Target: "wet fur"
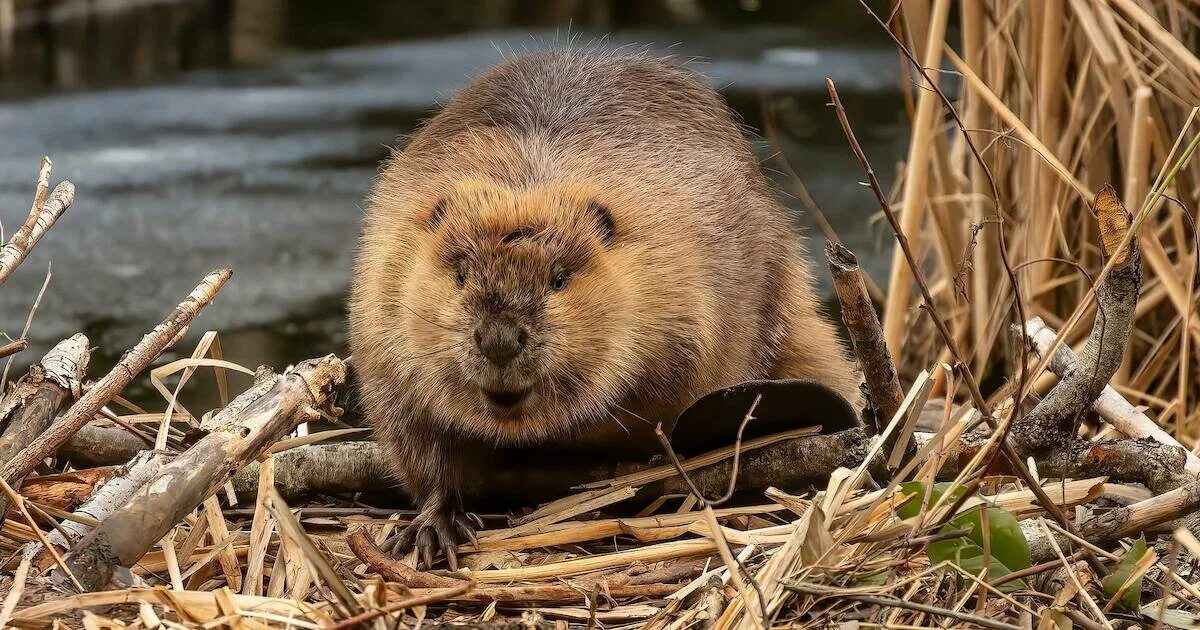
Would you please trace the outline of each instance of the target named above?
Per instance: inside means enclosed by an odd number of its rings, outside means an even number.
[[[460,93],[385,164],[371,191],[355,270],[350,305],[351,344],[366,411],[406,488],[427,514],[459,508],[461,490],[484,460],[474,456],[494,446],[562,444],[633,453],[653,453],[652,423],[670,424],[693,399],[724,386],[759,378],[810,378],[827,384],[857,404],[859,383],[830,323],[821,317],[799,238],[768,186],[734,116],[719,96],[688,70],[654,58],[578,51],[523,55],[500,64]],[[516,371],[536,389],[520,419],[500,418],[485,403],[474,380],[495,378],[470,339],[480,313],[490,308],[513,309],[529,322],[531,342]],[[570,284],[559,293],[546,288],[554,265],[571,267]],[[470,271],[461,289],[454,275],[461,264]]]

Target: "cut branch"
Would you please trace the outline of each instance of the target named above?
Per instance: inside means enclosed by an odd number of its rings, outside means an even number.
[[[6,463],[24,449],[53,423],[55,417],[62,407],[79,395],[90,357],[89,340],[84,334],[77,334],[58,343],[18,381],[16,385],[0,402],[0,426],[5,427],[0,437],[0,464]]]
[[[15,485],[44,459],[52,454],[77,431],[84,426],[115,396],[120,392],[166,348],[180,336],[194,319],[212,299],[232,274],[229,269],[211,272],[172,313],[126,354],[108,374],[99,381],[51,426],[30,444],[0,468],[0,477],[11,485]]]
[[[899,409],[905,395],[900,386],[895,365],[888,349],[881,325],[864,281],[861,269],[854,254],[842,244],[835,241],[826,241],[825,253],[841,308],[841,316],[849,334],[853,351],[863,375],[870,399],[875,422],[874,431],[879,434]]]
[[[142,451],[138,456],[93,494],[91,498],[72,514],[76,518],[63,520],[54,532],[49,533],[48,541],[60,551],[65,552],[91,530],[88,521],[103,522],[117,509],[124,504],[168,463],[174,454],[162,451]],[[52,556],[38,543],[31,543],[24,555],[32,560],[32,564],[39,572],[48,569],[53,561]]]
[[[71,570],[90,591],[108,586],[117,567],[130,567],[174,526],[221,487],[231,475],[259,457],[273,444],[301,423],[320,419],[320,408],[336,413],[331,407],[334,392],[346,382],[346,367],[340,359],[330,356],[306,361],[282,375],[263,378],[201,427],[210,433],[153,476],[126,502],[75,547],[69,559]]]
[[[34,207],[25,223],[0,250],[0,285],[4,284],[41,238],[70,206],[74,198],[75,188],[70,182],[64,181],[59,184],[44,202],[39,204],[35,197]],[[43,171],[48,179],[49,169],[49,160],[44,160]]]
[[[1079,537],[1093,545],[1102,546],[1194,513],[1200,509],[1200,480],[1193,480],[1173,490],[1133,504],[1097,513],[1083,521],[1078,527]],[[1032,561],[1036,563],[1054,559],[1056,554],[1043,528],[1022,526],[1030,547]],[[1065,536],[1055,535],[1055,541],[1060,547],[1077,546],[1074,541]]]
[[[1130,231],[1130,217],[1111,186],[1105,186],[1097,195],[1093,208],[1100,226],[1101,242],[1107,256],[1117,256],[1110,272],[1103,280],[1097,290],[1097,311],[1091,334],[1075,369],[1064,373],[1059,383],[1027,414],[1016,423],[1012,437],[1018,452],[1061,447],[1073,438],[1077,424],[1082,415],[1098,398],[1120,366],[1129,337],[1141,283],[1140,252],[1134,237],[1126,250],[1119,247]]]

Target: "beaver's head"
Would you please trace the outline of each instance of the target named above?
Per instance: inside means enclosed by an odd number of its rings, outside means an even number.
[[[517,189],[487,181],[459,181],[449,193],[430,201],[418,227],[428,236],[417,250],[403,294],[409,297],[409,307],[399,312],[410,357],[422,357],[408,368],[429,371],[420,378],[430,388],[424,405],[436,418],[482,438],[507,443],[535,440],[577,428],[586,421],[602,419],[628,385],[634,362],[630,356],[630,309],[622,307],[630,288],[613,259],[620,244],[620,228],[606,204],[583,187],[549,184],[530,189]]]

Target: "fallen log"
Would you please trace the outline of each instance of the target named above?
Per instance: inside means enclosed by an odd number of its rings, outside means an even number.
[[[88,590],[99,590],[109,585],[117,568],[132,566],[172,528],[222,486],[231,475],[262,455],[269,447],[301,423],[319,419],[321,408],[336,415],[339,411],[330,407],[335,393],[346,381],[346,367],[339,358],[330,356],[306,361],[281,375],[262,378],[201,427],[208,434],[152,476],[130,498],[73,548],[68,560],[70,570]]]
[[[397,492],[398,482],[390,473],[382,452],[375,442],[354,441],[304,446],[277,453],[275,465],[276,489],[288,500],[318,494],[350,494],[360,492]],[[736,489],[765,488],[770,485],[793,487],[825,478],[838,467],[857,465],[865,455],[870,439],[864,429],[858,428],[827,435],[816,435],[780,440],[761,446],[742,448]],[[659,467],[646,462],[611,462],[606,465],[586,463],[576,467],[540,466],[533,460],[527,465],[480,478],[470,489],[472,494],[512,502],[547,500],[543,488],[558,486],[559,490],[582,484],[605,481],[619,475],[648,471]],[[733,465],[731,459],[726,458],[691,471],[692,480],[704,491],[720,494],[726,491]],[[641,485],[647,496],[687,492],[687,485],[672,470],[661,479]],[[252,497],[257,491],[257,464],[253,462],[233,477],[233,485],[239,496]]]
[[[398,482],[387,465],[383,455],[375,442],[354,441],[304,446],[275,453],[275,488],[288,501],[316,494],[340,495],[374,490],[399,492]],[[259,462],[252,462],[233,476],[233,485],[239,496],[252,497],[256,495],[259,475]]]
[[[116,465],[124,465],[130,462],[141,452],[147,448],[146,442],[123,427],[115,426],[99,426],[95,424],[88,424],[75,433],[57,452],[58,457],[77,468],[85,468]]]
[[[375,442],[354,441],[303,446],[276,454],[276,485],[281,495],[290,500],[319,494],[396,493],[397,481],[389,475],[384,454]],[[1030,453],[1043,477],[1078,478],[1105,476],[1116,482],[1134,482],[1164,491],[1176,488],[1189,477],[1179,475],[1184,455],[1182,449],[1145,440],[1080,441],[1062,449],[1040,453]],[[784,487],[820,480],[838,468],[858,466],[872,439],[860,428],[827,435],[812,435],[781,440],[755,449],[744,449],[739,467],[738,488],[760,487],[764,482]],[[563,488],[574,483],[588,484],[606,481],[617,475],[644,472],[655,467],[647,463],[627,462],[618,467],[588,466],[572,471],[539,467],[533,461],[529,466],[482,479],[482,484],[473,488],[474,493],[511,503],[535,499],[526,490],[528,484],[547,484],[547,478],[560,474]],[[719,494],[726,490],[733,463],[727,458],[689,471],[692,481],[705,493]],[[953,479],[982,446],[971,438],[962,438],[953,445],[954,454],[937,474],[940,480]],[[665,478],[639,485],[644,495],[680,494],[689,491],[683,479],[673,472]],[[257,463],[252,463],[233,477],[233,485],[239,497],[253,497],[257,491]],[[920,444],[933,436],[918,434]]]

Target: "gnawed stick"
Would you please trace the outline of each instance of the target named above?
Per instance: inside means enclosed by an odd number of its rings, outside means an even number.
[[[74,185],[65,180],[56,186],[53,192],[41,203],[35,198],[34,207],[25,223],[0,250],[0,285],[3,285],[42,237],[72,204],[75,192]],[[48,181],[49,174],[49,160],[44,160],[43,171]]]
[[[194,319],[209,303],[232,274],[231,270],[224,269],[211,272],[168,317],[142,338],[137,345],[124,356],[110,372],[94,385],[52,425],[22,451],[18,453],[0,469],[0,476],[11,485],[16,484],[44,459],[54,452],[77,431],[89,422],[112,397],[118,394],[166,348],[180,336]]]
[[[855,255],[842,244],[835,241],[826,241],[825,253],[841,308],[841,316],[850,336],[851,346],[863,375],[870,398],[874,421],[874,433],[879,433],[895,414],[903,401],[904,393],[900,386],[894,362],[888,349],[881,325],[870,297]]]
[[[0,436],[0,464],[8,462],[51,425],[60,408],[80,394],[90,357],[89,339],[80,333],[58,343],[37,363],[31,366],[28,372],[0,402],[0,424],[4,429]]]
[[[1066,374],[1054,388],[1031,411],[1016,422],[1010,437],[1020,450],[1036,450],[1056,448],[1073,439],[1075,425],[1083,413],[1094,403],[1120,366],[1130,334],[1141,283],[1140,251],[1135,237],[1131,238],[1128,249],[1121,249],[1120,244],[1129,236],[1131,218],[1111,186],[1105,186],[1096,196],[1093,207],[1099,226],[1102,247],[1113,267],[1097,288],[1097,310],[1091,334],[1079,359],[1078,368]]]
[[[73,516],[82,517],[78,520],[64,519],[56,530],[48,534],[48,541],[64,552],[89,532],[91,527],[85,524],[87,520],[102,522],[121,506],[125,504],[150,478],[154,477],[173,456],[170,452],[144,450],[114,477],[97,490],[89,500],[73,512]],[[40,543],[32,543],[24,550],[23,557],[30,558],[38,573],[48,569],[52,563],[52,558]]]
[[[346,382],[346,369],[341,360],[331,354],[322,358],[305,361],[282,375],[262,379],[202,426],[209,433],[153,476],[123,505],[75,546],[69,560],[71,569],[87,589],[96,590],[108,586],[117,567],[130,567],[173,527],[223,485],[229,476],[260,456],[273,444],[301,423],[318,419],[322,408],[330,408],[335,391]]]
[[[1092,405],[1092,409],[1103,419],[1123,434],[1133,438],[1151,438],[1161,443],[1183,449],[1186,454],[1185,471],[1194,475],[1200,474],[1200,458],[1181,446],[1177,440],[1146,415],[1135,407],[1110,385],[1106,385]],[[1042,355],[1049,350],[1057,335],[1056,331],[1045,324],[1041,318],[1035,317],[1026,322],[1025,329],[1032,350]],[[1079,369],[1079,359],[1066,345],[1060,345],[1049,363],[1049,369],[1061,378]]]

